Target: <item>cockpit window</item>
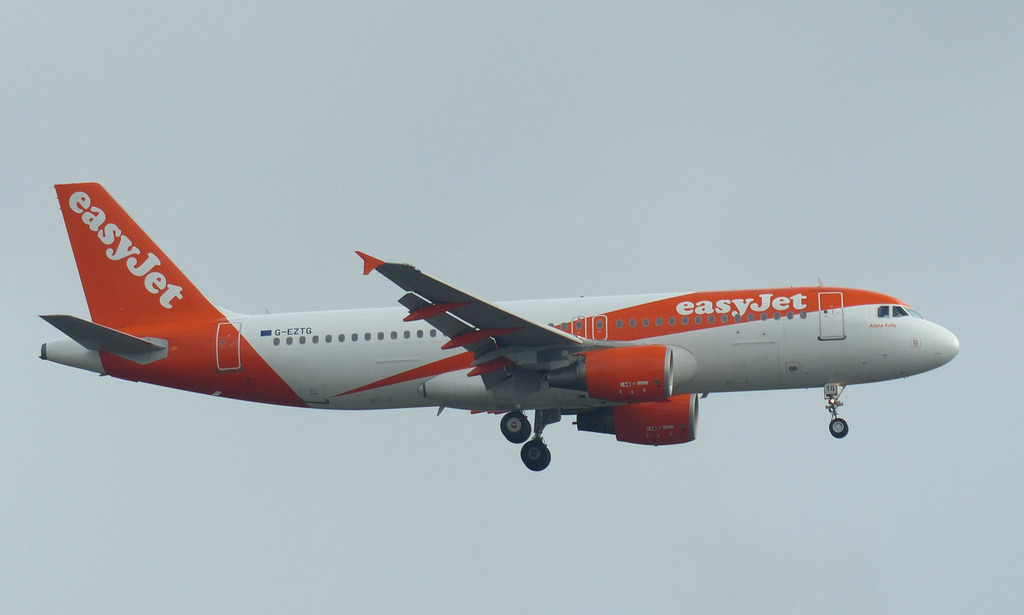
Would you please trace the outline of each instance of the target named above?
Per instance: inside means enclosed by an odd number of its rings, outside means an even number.
[[[877,314],[878,318],[897,317],[902,317],[911,316],[923,320],[923,317],[917,312],[911,308],[897,305],[882,305],[877,308]]]

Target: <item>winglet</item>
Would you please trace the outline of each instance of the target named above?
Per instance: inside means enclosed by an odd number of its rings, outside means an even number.
[[[355,253],[364,261],[364,275],[368,275],[382,265],[386,263],[385,262],[357,250]]]

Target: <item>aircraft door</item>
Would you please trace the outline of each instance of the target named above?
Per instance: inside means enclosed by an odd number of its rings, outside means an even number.
[[[843,303],[843,294],[839,292],[821,292],[818,297],[819,305],[819,340],[840,340],[845,339],[845,329]]]
[[[570,327],[570,333],[579,337],[584,338],[589,337],[588,324],[586,317],[576,317],[572,319]]]
[[[569,324],[569,333],[582,338],[598,340],[607,340],[607,318],[604,314],[599,316],[589,317],[579,316],[572,319]]]
[[[240,322],[227,322],[218,324],[217,333],[217,367],[218,371],[233,371],[241,369],[240,358]]]

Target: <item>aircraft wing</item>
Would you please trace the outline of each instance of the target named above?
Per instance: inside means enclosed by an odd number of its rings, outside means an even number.
[[[526,348],[555,347],[584,347],[584,341],[580,338],[552,327],[530,321],[477,298],[424,274],[411,265],[385,262],[361,252],[355,252],[364,260],[364,276],[375,270],[407,292],[399,301],[410,312],[405,321],[424,320],[450,338],[443,348],[463,347],[483,359],[493,350],[503,347]],[[507,359],[489,361],[488,366],[497,369],[514,362]],[[479,365],[480,374],[486,373],[487,366]]]

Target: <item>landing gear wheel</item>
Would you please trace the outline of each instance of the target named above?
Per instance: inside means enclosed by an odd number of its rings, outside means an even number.
[[[549,449],[540,438],[534,438],[522,446],[521,455],[522,460],[526,467],[532,471],[538,472],[543,470],[550,464],[551,456]]]
[[[518,411],[513,411],[505,414],[502,418],[500,424],[501,432],[508,441],[515,444],[521,444],[529,438],[531,433],[531,427],[530,423],[524,414]]]
[[[845,385],[837,383],[828,383],[824,385],[824,395],[826,402],[826,410],[831,414],[832,418],[829,428],[831,433],[834,438],[839,439],[844,438],[848,433],[848,425],[846,421],[838,417],[838,409],[843,406],[843,402],[839,401],[839,397],[845,389]]]
[[[832,436],[838,439],[844,438],[848,433],[848,424],[844,419],[836,417],[830,421],[830,432]]]

